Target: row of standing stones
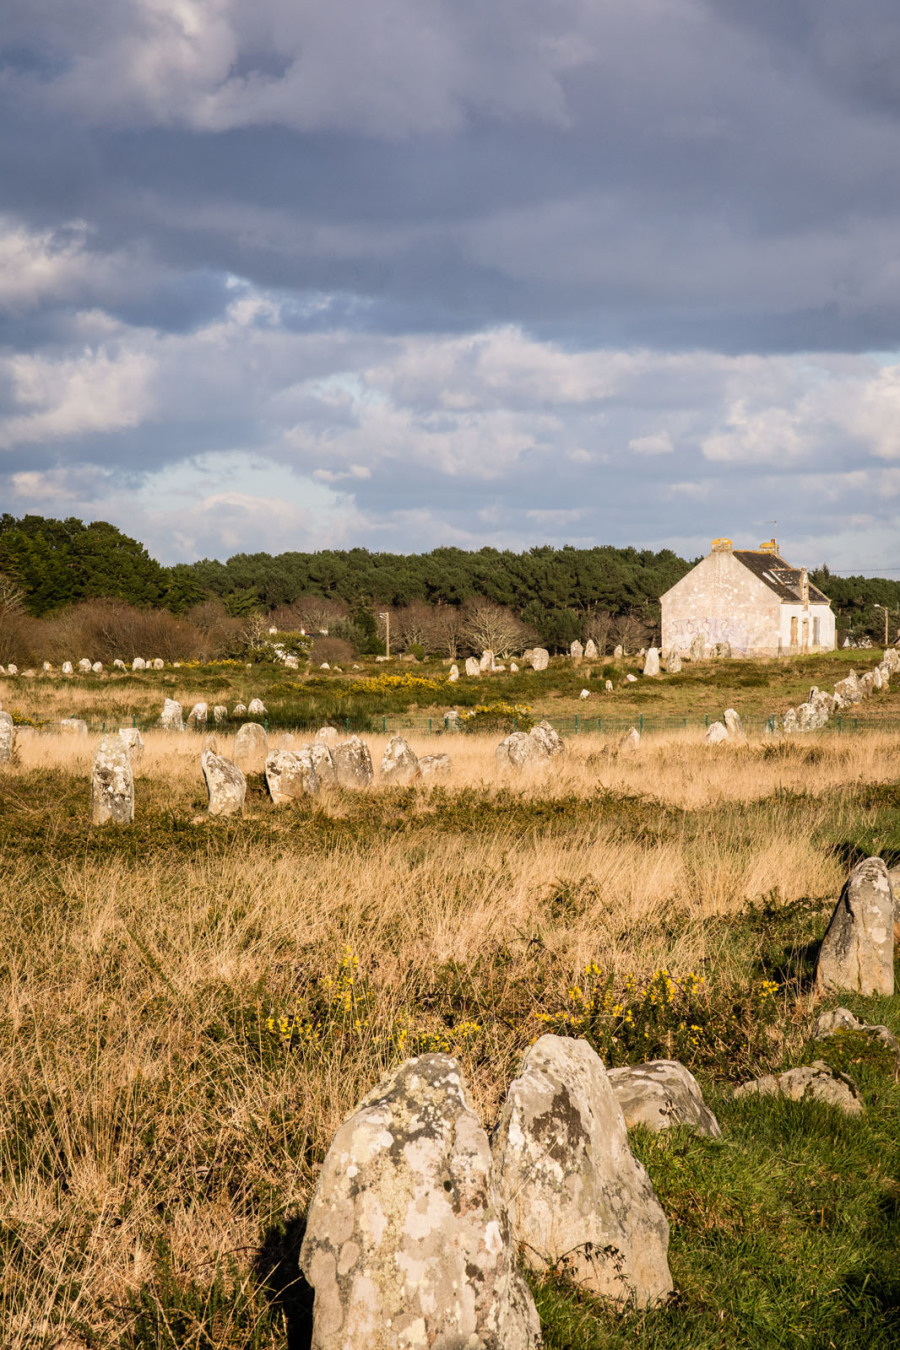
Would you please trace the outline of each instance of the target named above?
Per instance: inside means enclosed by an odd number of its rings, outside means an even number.
[[[630,1148],[627,1130],[640,1123],[657,1132],[679,1124],[716,1139],[722,1131],[689,1070],[676,1061],[660,1061],[608,1071],[588,1042],[545,1034],[529,1048],[490,1138],[470,1105],[458,1061],[438,1053],[407,1060],[367,1095],[337,1131],[323,1165],[308,1213],[299,1264],[314,1293],[313,1350],[405,1350],[409,1347],[467,1347],[471,1350],[531,1350],[541,1343],[535,1304],[516,1263],[519,1255],[533,1271],[562,1273],[580,1287],[619,1306],[650,1307],[664,1302],[674,1289],[668,1263],[669,1225],[648,1175]],[[890,876],[881,858],[868,858],[855,868],[841,894],[822,944],[817,973],[818,992],[893,993],[894,900]],[[819,1061],[739,1086],[735,1098],[772,1096],[821,1101],[852,1116],[864,1111],[853,1081]],[[814,1034],[820,1041],[848,1029],[889,1044],[900,1066],[900,1047],[888,1028],[862,1025],[843,1007],[819,1016]]]

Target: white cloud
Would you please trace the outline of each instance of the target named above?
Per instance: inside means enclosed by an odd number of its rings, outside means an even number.
[[[628,443],[628,448],[635,454],[653,456],[663,454],[671,454],[674,450],[674,445],[668,432],[662,431],[633,438]]]

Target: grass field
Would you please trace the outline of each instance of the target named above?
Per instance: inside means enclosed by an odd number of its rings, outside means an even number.
[[[671,1266],[678,1292],[670,1308],[617,1315],[552,1280],[534,1286],[548,1347],[893,1347],[900,1343],[900,1092],[890,1063],[851,1041],[813,1044],[810,984],[817,944],[849,866],[871,852],[900,863],[899,738],[889,732],[707,748],[699,730],[645,738],[633,758],[603,755],[603,737],[572,737],[565,758],[523,777],[501,778],[494,766],[495,735],[443,737],[455,766],[446,784],[340,793],[276,810],[253,777],[244,821],[208,821],[196,738],[148,734],[133,827],[87,828],[87,780],[95,738],[32,737],[0,779],[0,1085],[0,1256],[4,1347],[297,1350],[309,1343],[309,1296],[295,1268],[305,1208],[335,1126],[392,1063],[420,1050],[444,1048],[459,1056],[475,1104],[490,1126],[525,1046],[547,1027],[588,1036],[608,1065],[671,1053],[691,1064],[724,1128],[721,1143],[674,1133],[633,1136],[672,1225]],[[193,673],[89,682],[20,681],[0,687],[0,702],[40,721],[68,711],[115,723],[159,707],[162,692],[218,699],[201,681],[229,680],[226,701],[259,693],[277,707],[276,677]],[[860,1121],[806,1104],[730,1100],[730,1086],[754,1073],[829,1056],[857,1078],[867,1109]],[[900,1000],[847,999],[853,1011],[900,1031]],[[843,653],[824,674],[798,661],[800,692],[846,672]],[[759,699],[798,701],[780,666]],[[706,692],[716,711],[745,703],[721,680]],[[632,1016],[610,1014],[602,994],[610,988]],[[434,737],[412,740],[419,753],[436,749]],[[376,764],[386,738],[369,736]],[[660,998],[664,969],[675,991]]]

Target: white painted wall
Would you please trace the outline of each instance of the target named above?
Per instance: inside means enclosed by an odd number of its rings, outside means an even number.
[[[828,605],[810,604],[807,612],[801,603],[781,603],[781,613],[780,636],[783,652],[788,653],[792,650],[803,650],[803,618],[807,617],[809,626],[808,643],[808,650],[834,650],[836,643],[836,633],[835,616]],[[792,646],[791,638],[792,618],[797,620],[796,628],[797,638],[796,645]],[[814,622],[819,619],[819,642],[817,647],[814,643]]]

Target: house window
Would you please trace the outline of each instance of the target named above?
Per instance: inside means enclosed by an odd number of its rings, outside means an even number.
[[[795,615],[791,617],[790,630],[790,643],[792,647],[796,647],[798,640],[798,617]]]
[[[817,647],[820,645],[820,619],[817,617],[813,619],[813,645]]]

